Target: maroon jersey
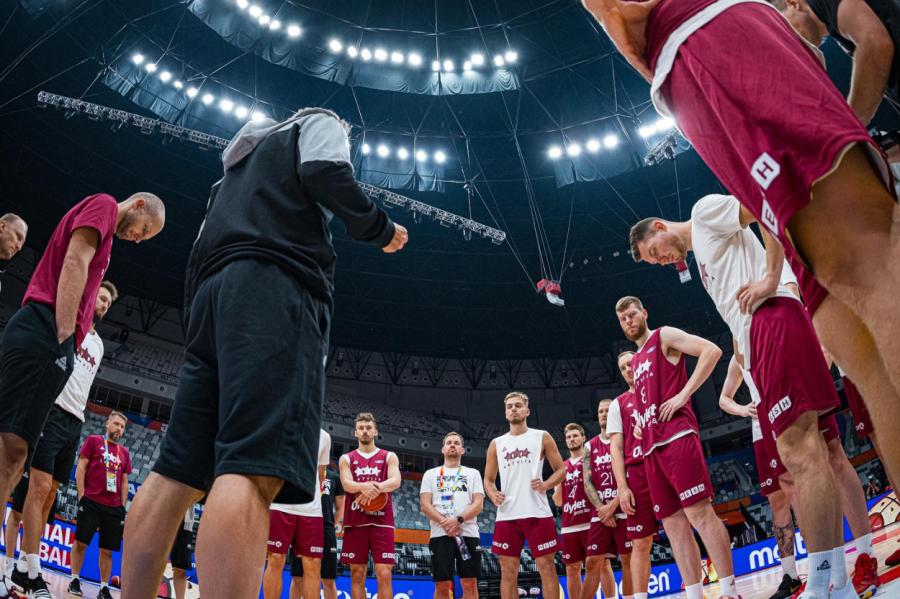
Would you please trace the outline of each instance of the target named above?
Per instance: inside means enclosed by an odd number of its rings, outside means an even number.
[[[663,0],[652,10],[647,22],[646,36],[647,42],[645,56],[651,68],[655,68],[656,62],[663,45],[672,33],[687,20],[717,0]]]
[[[583,478],[583,467],[580,457],[574,461],[570,458],[565,461],[566,476],[563,485],[563,500],[561,522],[562,533],[575,532],[588,529],[594,512],[592,504],[588,500],[584,489]]]
[[[698,424],[690,402],[676,412],[668,422],[658,422],[658,412],[661,405],[682,391],[688,379],[683,353],[676,364],[672,364],[665,355],[660,338],[661,329],[656,329],[650,335],[643,347],[636,352],[632,361],[636,394],[642,432],[641,447],[645,457],[657,446],[662,445],[687,432],[699,432]]]
[[[612,467],[611,445],[608,441],[604,442],[601,437],[598,435],[589,441],[588,447],[590,451],[591,465],[591,476],[592,482],[601,500],[605,503],[609,502],[617,496],[617,487]]]
[[[622,422],[623,446],[625,462],[626,466],[631,465],[639,464],[643,462],[642,441],[635,436],[634,431],[635,425],[640,425],[640,419],[641,411],[634,392],[626,391],[616,398]]]
[[[377,449],[374,454],[368,457],[355,450],[347,454],[353,480],[357,482],[384,482],[388,477],[388,451],[383,449]],[[384,508],[376,512],[368,512],[356,502],[357,493],[347,493],[348,502],[350,506],[345,515],[344,527],[377,526],[394,527],[394,517],[390,493]]]

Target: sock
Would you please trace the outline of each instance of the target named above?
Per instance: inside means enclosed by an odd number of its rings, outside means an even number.
[[[873,540],[873,536],[871,532],[856,539],[854,542],[857,550],[860,554],[864,553],[874,558]]]
[[[108,587],[108,583],[106,582],[101,582],[100,587],[102,589],[106,588]]]
[[[831,566],[831,582],[833,589],[841,589],[845,587],[847,583],[847,573],[845,553],[843,545],[832,549],[833,558]]]
[[[705,599],[702,590],[702,583],[698,583],[693,585],[685,586],[685,590],[687,599]]]
[[[625,596],[623,594],[622,599],[634,599],[634,597],[633,595],[629,595]]]
[[[796,560],[795,556],[789,556],[787,557],[782,557],[781,562],[784,573],[788,575],[790,578],[795,580],[799,578],[796,565]]]
[[[25,559],[25,553],[21,552],[18,559],[15,564],[15,569],[20,572],[27,572],[27,565]]]
[[[736,588],[734,575],[719,578],[720,594],[727,597],[737,598],[738,594]]]
[[[806,591],[815,597],[824,598],[829,597],[829,587],[831,580],[831,562],[833,559],[833,551],[823,551],[808,554],[808,573]]]
[[[26,558],[28,577],[29,579],[33,579],[37,577],[41,572],[40,558],[38,554],[27,554]]]
[[[15,565],[15,559],[12,557],[4,557],[4,572],[7,577],[11,576],[13,569]]]
[[[635,593],[634,595],[634,599],[648,599],[648,593]]]

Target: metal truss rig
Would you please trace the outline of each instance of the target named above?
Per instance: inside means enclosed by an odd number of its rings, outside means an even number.
[[[229,143],[227,139],[172,124],[160,119],[154,119],[77,99],[41,91],[38,95],[38,104],[43,107],[50,106],[64,110],[72,115],[83,114],[92,120],[98,121],[102,119],[112,121],[114,130],[126,125],[140,129],[141,133],[149,135],[155,133],[195,144],[204,149],[224,150]],[[505,232],[470,219],[367,183],[359,182],[361,189],[375,201],[380,201],[388,207],[401,207],[412,213],[416,222],[420,216],[428,217],[446,227],[455,227],[463,231],[464,236],[468,241],[473,233],[489,239],[496,245],[502,245],[506,239]]]

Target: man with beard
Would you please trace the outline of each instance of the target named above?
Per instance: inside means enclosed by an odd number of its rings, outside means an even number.
[[[57,397],[44,426],[32,460],[29,472],[25,474],[16,488],[12,509],[7,520],[7,559],[11,560],[10,533],[12,529],[12,549],[15,549],[15,534],[20,517],[23,524],[22,550],[14,572],[12,561],[7,562],[6,572],[15,586],[24,590],[28,580],[27,564],[29,555],[36,556],[31,560],[39,562],[40,539],[59,486],[68,483],[77,452],[82,428],[85,419],[84,412],[90,390],[104,354],[103,343],[95,328],[118,296],[116,288],[110,281],[103,281],[96,297],[93,323],[77,352],[73,372],[61,394]],[[76,579],[73,579],[68,592],[77,596],[82,596]],[[0,585],[0,598],[4,594]],[[20,497],[20,503],[15,502]]]
[[[120,551],[125,518],[125,507],[128,497],[128,476],[131,471],[130,455],[126,447],[120,443],[127,423],[125,415],[117,411],[112,411],[107,419],[105,436],[91,435],[86,439],[80,453],[76,473],[77,494],[79,503],[75,536],[76,541],[72,550],[71,572],[73,580],[79,579],[86,547],[92,540],[95,533],[99,530],[99,556],[100,588],[97,599],[113,599],[108,587],[112,565],[112,551]]]
[[[444,458],[443,465],[426,471],[422,479],[420,494],[420,507],[423,514],[429,519],[431,528],[429,544],[435,588],[434,599],[444,599],[454,595],[453,580],[455,570],[463,590],[463,599],[478,599],[477,583],[481,573],[481,554],[479,528],[476,519],[483,508],[484,492],[481,477],[476,469],[460,466],[461,458],[465,451],[463,438],[458,432],[449,432],[444,438],[441,452]]]
[[[701,560],[691,527],[697,530],[720,576],[720,596],[737,599],[729,535],[710,502],[714,494],[699,437],[698,423],[691,406],[691,396],[706,381],[722,354],[721,349],[711,342],[673,327],[650,330],[647,325],[647,313],[638,297],[626,296],[618,301],[615,308],[622,329],[628,339],[637,343],[638,348],[632,360],[637,402],[640,408],[642,451],[655,514],[661,519],[683,578],[688,599],[702,599]],[[689,379],[684,355],[696,357],[698,361]]]
[[[339,465],[342,485],[348,496],[350,507],[345,516],[343,544],[340,558],[342,563],[349,565],[351,573],[351,599],[363,599],[367,597],[365,582],[368,559],[371,552],[378,588],[378,599],[393,599],[391,571],[395,562],[394,527],[394,517],[391,493],[402,485],[398,456],[393,452],[377,448],[375,441],[378,435],[376,421],[371,413],[364,412],[356,416],[354,434],[358,441],[358,448],[340,457]]]
[[[617,489],[612,467],[611,443],[607,432],[608,414],[612,400],[602,399],[598,404],[598,421],[601,432],[589,442],[584,453],[581,466],[583,471],[584,491],[597,512],[591,520],[588,548],[587,572],[582,599],[590,599],[596,594],[598,578],[604,595],[610,597],[615,595],[615,581],[609,559],[618,556],[622,565],[622,592],[624,596],[632,597],[631,555],[632,544],[627,535],[625,513],[620,509]]]
[[[501,572],[501,599],[518,599],[517,583],[522,548],[527,540],[541,578],[543,599],[559,599],[559,586],[554,557],[559,548],[555,522],[545,493],[562,482],[566,472],[563,461],[556,444],[548,432],[527,427],[527,418],[530,413],[527,394],[515,391],[505,395],[504,404],[506,418],[509,423],[509,433],[492,440],[487,452],[484,479],[485,492],[498,509],[491,552],[499,556]],[[542,481],[543,467],[546,458],[554,472],[548,479]],[[497,490],[496,481],[499,472],[502,490]]]
[[[635,599],[647,599],[649,588],[653,539],[658,530],[658,523],[653,508],[641,447],[640,408],[635,397],[634,380],[631,365],[634,351],[624,351],[617,358],[617,366],[629,388],[611,402],[606,418],[606,431],[610,440],[611,464],[616,483],[619,505],[626,516],[626,533],[631,543],[630,570]]]
[[[562,509],[561,521],[562,557],[566,569],[568,597],[575,599],[581,597],[583,588],[581,574],[589,549],[589,532],[594,511],[586,496],[583,481],[582,456],[584,452],[585,435],[583,427],[576,423],[568,423],[564,430],[565,442],[570,454],[565,463],[565,477],[562,484],[556,486],[553,495],[553,502]],[[585,587],[588,597],[594,597],[600,574],[596,566],[593,573],[589,568],[586,573]],[[604,595],[609,595],[608,577],[605,577]],[[587,593],[589,585],[593,585],[593,591]],[[610,567],[608,574],[612,574]]]

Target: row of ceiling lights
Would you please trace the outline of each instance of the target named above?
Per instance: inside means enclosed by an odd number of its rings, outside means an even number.
[[[592,154],[598,153],[602,148],[613,149],[619,145],[620,139],[616,134],[609,134],[601,139],[591,138],[585,142],[571,141],[564,146],[557,144],[551,145],[547,151],[548,157],[553,160],[559,160],[564,154],[572,158],[578,157],[585,151]],[[674,120],[667,118],[661,118],[654,123],[638,128],[638,135],[645,139],[670,131],[675,125]]]
[[[384,144],[378,144],[374,149],[375,154],[381,158],[389,158],[392,154],[403,161],[408,160],[411,156],[410,151],[404,147],[399,148],[393,153],[390,147]],[[416,151],[415,156],[416,161],[421,162],[427,162],[430,156],[438,164],[443,164],[447,158],[446,153],[440,150],[434,152],[431,156],[425,151],[421,149]],[[373,151],[373,147],[368,143],[363,143],[360,149],[363,155],[370,155]]]

